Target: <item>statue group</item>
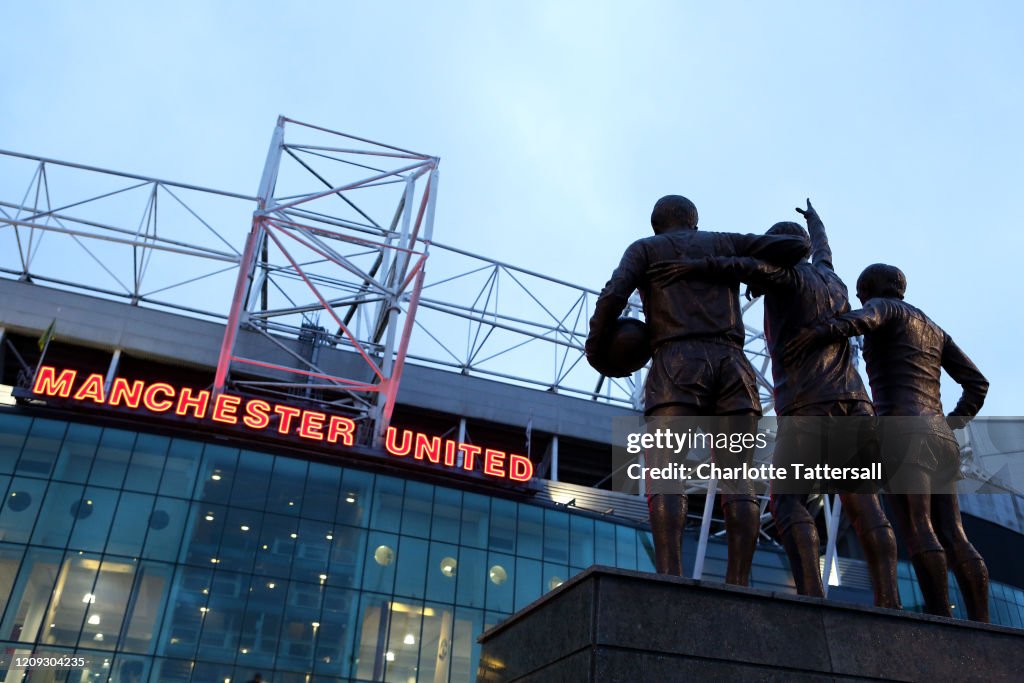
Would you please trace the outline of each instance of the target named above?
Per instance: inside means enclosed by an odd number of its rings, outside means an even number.
[[[745,337],[739,297],[740,283],[747,284],[747,295],[764,297],[764,333],[772,365],[775,407],[780,420],[772,464],[820,462],[882,462],[884,477],[872,487],[854,486],[836,488],[868,562],[876,606],[899,608],[896,537],[878,496],[881,487],[915,571],[928,613],[951,617],[946,571],[953,570],[970,619],[988,623],[988,571],[963,530],[955,489],[961,455],[952,429],[963,427],[981,409],[988,387],[986,379],[943,329],[905,300],[906,278],[897,267],[878,263],[867,267],[857,280],[856,293],[863,307],[851,311],[847,288],[835,272],[825,227],[810,201],[800,209],[808,227],[789,221],[776,223],[762,236],[699,231],[697,209],[689,199],[671,194],[658,200],[650,217],[654,235],[630,244],[597,301],[586,345],[587,360],[602,374],[622,374],[613,341],[620,316],[634,290],[640,292],[653,356],[644,389],[645,415],[652,420],[714,420],[715,429],[730,433],[755,432],[761,409],[754,372],[742,349]],[[805,487],[772,483],[770,507],[800,595],[822,596],[818,534]],[[753,481],[730,481],[720,494],[728,544],[727,583],[747,586],[761,521]],[[682,541],[688,509],[685,493],[660,486],[647,489],[657,572],[682,576]],[[964,394],[949,415],[944,415],[939,392],[942,369],[961,385]],[[871,398],[860,379],[849,338],[861,335]],[[753,448],[713,454],[719,464],[751,463]],[[648,465],[679,455],[650,451]]]

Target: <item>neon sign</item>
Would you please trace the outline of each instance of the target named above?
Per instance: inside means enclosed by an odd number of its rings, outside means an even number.
[[[147,383],[141,380],[130,381],[120,377],[114,378],[108,389],[103,374],[91,373],[78,383],[78,371],[71,369],[58,370],[52,366],[43,366],[38,370],[32,390],[33,394],[132,410],[145,410],[156,415],[174,412],[178,417],[212,421],[255,431],[267,430],[275,418],[278,424],[272,430],[281,436],[295,436],[306,441],[354,446],[356,423],[347,417],[225,393],[213,396],[210,391],[175,386],[162,382]],[[470,472],[480,469],[486,477],[517,482],[527,482],[533,477],[533,463],[525,456],[458,442],[409,430],[388,427],[385,440],[385,451],[392,457],[423,461],[453,471]]]

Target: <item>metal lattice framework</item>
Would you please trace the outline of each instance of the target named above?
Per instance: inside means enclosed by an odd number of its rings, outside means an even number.
[[[602,378],[586,364],[582,349],[598,292],[432,240],[432,224],[438,184],[438,158],[283,118],[277,122],[257,196],[250,196],[10,152],[0,152],[0,274],[228,323],[214,388],[302,396],[355,414],[379,436],[390,418],[405,358],[415,363],[592,400],[640,409],[644,370],[626,379]],[[766,408],[772,404],[763,333],[748,325],[747,349],[758,375]],[[273,359],[246,356],[235,349],[239,329],[257,333],[279,352]],[[326,370],[318,363],[318,348],[349,350],[358,361],[344,377]],[[760,308],[747,304],[746,319],[760,318]],[[628,315],[639,316],[639,302],[631,301]]]

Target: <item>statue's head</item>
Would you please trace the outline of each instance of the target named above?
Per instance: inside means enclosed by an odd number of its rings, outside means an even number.
[[[862,303],[872,298],[879,297],[887,297],[903,299],[907,285],[906,277],[900,269],[894,266],[885,264],[873,264],[864,269],[857,281],[857,295]]]
[[[677,195],[667,195],[657,201],[651,215],[651,224],[656,235],[674,229],[696,229],[698,221],[698,214],[696,206],[687,198]]]
[[[775,224],[765,232],[767,235],[780,236],[789,236],[798,237],[802,239],[807,248],[808,254],[810,250],[810,238],[805,228],[801,225],[795,222],[789,221],[783,221]]]

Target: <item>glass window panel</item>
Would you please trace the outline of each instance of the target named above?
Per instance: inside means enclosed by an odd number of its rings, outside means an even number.
[[[515,586],[515,600],[514,609],[518,610],[523,608],[541,595],[542,591],[542,564],[538,561],[520,557],[516,561]]]
[[[567,565],[545,562],[543,565],[543,576],[541,590],[543,594],[556,588],[566,581],[570,575],[570,571]]]
[[[29,549],[24,559],[10,595],[8,607],[0,631],[10,640],[19,640],[25,642],[35,642],[42,623],[60,571],[62,554],[58,551]],[[82,626],[80,621],[75,627],[76,631]]]
[[[391,606],[385,658],[385,681],[394,681],[404,683],[408,681],[434,680],[421,673],[418,677],[417,672],[423,622],[428,620],[432,621],[437,619],[437,612],[433,607],[428,608],[418,601],[394,601]]]
[[[542,553],[544,509],[534,506],[520,503],[518,522],[518,554],[524,556],[536,559],[541,559]]]
[[[21,563],[24,548],[19,546],[8,546],[0,545],[0,616],[2,616],[12,593],[16,576]]]
[[[15,472],[20,475],[46,478],[50,477],[62,443],[67,427],[67,422],[42,419],[37,418],[33,422],[28,437],[25,442]]]
[[[212,570],[198,567],[178,566],[174,579],[175,585],[171,592],[171,598],[168,609],[169,615],[165,617],[160,643],[161,651],[166,655],[190,659],[194,655],[207,609],[207,604],[212,578]]]
[[[151,562],[143,562],[139,567],[128,608],[128,620],[120,646],[123,650],[139,653],[153,653],[158,635],[157,630],[166,608],[165,602],[168,598],[173,567],[169,565]]]
[[[473,607],[483,608],[485,604],[485,595],[488,569],[486,551],[461,547],[459,553],[456,580],[457,587],[456,600],[457,604]]]
[[[153,663],[153,677],[148,680],[159,681],[162,683],[189,683],[194,665],[192,661],[179,659],[156,659]]]
[[[196,486],[194,498],[215,503],[228,503],[231,489],[235,478],[239,450],[216,445],[206,444],[203,449],[202,465],[196,478]]]
[[[118,492],[110,489],[100,488],[90,486],[85,489],[82,497],[76,501],[69,501],[71,514],[76,518],[69,541],[68,547],[73,549],[100,552],[106,544],[118,500]]]
[[[189,512],[190,522],[190,533],[185,542],[184,554],[185,562],[200,566],[216,566],[219,562],[219,551],[220,541],[226,521],[227,510],[224,506],[207,503],[197,502],[191,504]]]
[[[358,587],[362,572],[367,542],[367,530],[351,527],[339,526],[333,529],[331,551],[328,568],[328,584],[343,587]]]
[[[341,488],[335,518],[337,522],[348,525],[365,527],[369,525],[370,512],[372,508],[372,502],[375,479],[374,475],[356,470],[346,469],[343,473]]]
[[[86,647],[103,650],[112,650],[116,648],[132,590],[137,563],[133,561],[104,559],[100,565],[92,592],[96,598],[85,605],[88,609],[79,642],[80,647]],[[95,562],[95,560],[84,560],[84,562]]]
[[[215,683],[226,680],[232,680],[233,665],[225,663],[218,663],[202,661],[197,661],[192,670],[192,676],[191,680],[197,682],[201,681]]]
[[[31,418],[10,414],[0,414],[0,473],[12,474],[31,424]]]
[[[242,624],[246,601],[249,595],[250,577],[239,573],[222,571],[218,568],[213,572],[208,594],[207,609],[202,618],[202,629],[197,656],[202,659],[233,660],[238,649],[238,638]]]
[[[251,572],[260,543],[260,535],[262,527],[262,513],[251,510],[229,507],[221,538],[218,557],[217,569],[221,571]]]
[[[392,596],[363,593],[361,597],[358,617],[359,631],[357,636],[356,655],[357,666],[356,675],[357,679],[379,681],[384,679],[389,626],[392,613]]]
[[[418,681],[448,681],[451,673],[451,660],[455,610],[449,605],[441,605],[428,603],[423,610],[420,633],[416,635],[414,643],[408,643],[410,632],[402,636],[402,647],[415,647],[419,650]]]
[[[104,429],[95,457],[95,461],[90,474],[89,483],[93,485],[117,488],[122,486],[132,454],[132,450],[136,437],[136,432],[114,429]]]
[[[398,536],[379,532],[369,532],[366,552],[367,556],[364,565],[363,586],[364,590],[386,593],[393,593],[398,545]]]
[[[600,565],[611,566],[616,566],[616,557],[615,526],[609,523],[603,521],[595,520],[595,563]]]
[[[637,567],[640,571],[651,572],[655,572],[654,555],[653,541],[650,532],[641,530],[637,530]]]
[[[268,513],[264,515],[254,567],[254,573],[261,575],[288,578],[292,561],[295,551],[298,534],[298,518]]]
[[[86,613],[95,602],[101,598],[97,595],[96,578],[100,565],[100,558],[98,554],[81,555],[74,553],[67,556],[62,563],[52,593],[52,597],[43,626],[40,641],[47,644],[73,646],[78,643],[85,625]],[[116,631],[113,639],[116,644]]]
[[[479,494],[465,493],[463,497],[463,503],[460,540],[460,545],[482,548],[486,548],[489,529],[489,523],[490,498]]]
[[[455,611],[455,618],[452,631],[452,642],[450,660],[450,681],[473,681],[477,674],[480,650],[480,646],[476,640],[477,636],[485,631],[484,614],[481,610],[458,607]]]
[[[55,479],[80,483],[85,483],[89,475],[102,432],[101,428],[95,426],[71,423],[68,428],[59,455],[53,475]]]
[[[303,519],[299,521],[299,526],[296,550],[293,561],[291,578],[295,580],[318,584],[328,582],[328,576],[327,572],[333,536],[333,527],[327,523],[314,520]]]
[[[149,525],[150,516],[153,510],[155,500],[153,496],[139,493],[122,492],[114,518],[113,525],[107,545],[107,553],[132,557],[138,557],[142,551]]]
[[[357,606],[358,592],[329,586],[325,592],[319,627],[316,634],[314,658],[315,673],[322,676],[346,677],[351,674],[353,635],[356,629]]]
[[[434,542],[430,544],[429,559],[425,568],[427,577],[426,597],[430,600],[451,603],[455,603],[455,592],[458,573],[458,546]]]
[[[251,451],[243,450],[240,454],[234,475],[231,496],[231,505],[261,510],[267,508],[267,491],[271,481],[274,457],[267,454]],[[223,477],[225,473],[215,473],[210,475]]]
[[[124,485],[126,489],[150,493],[157,493],[164,463],[171,440],[167,437],[148,434],[139,434],[129,466]]]
[[[371,528],[381,531],[398,532],[400,529],[403,493],[405,481],[390,477],[377,476],[373,499],[372,512],[370,523]]]
[[[403,535],[410,535],[425,538],[429,537],[433,504],[433,486],[424,483],[409,481],[406,485],[402,503],[402,520],[401,531]]]
[[[251,668],[250,675],[253,671],[270,668],[276,657],[286,599],[289,589],[287,581],[270,577],[253,578],[240,633],[237,660],[239,664]]]
[[[510,613],[514,611],[515,565],[515,557],[494,553],[488,553],[486,592],[486,605],[488,610]]]
[[[570,565],[581,568],[587,568],[594,564],[594,520],[580,515],[570,515],[571,520],[570,535]]]
[[[429,543],[424,540],[403,536],[399,543],[397,560],[396,581],[394,592],[398,595],[422,599],[425,591],[425,575],[424,568],[427,564]]]
[[[451,543],[458,543],[461,522],[462,500],[462,491],[441,487],[435,487],[432,517],[431,539]]]
[[[16,477],[11,480],[0,513],[0,542],[27,543],[30,537],[41,507],[47,482],[41,480]]]
[[[492,550],[514,554],[516,550],[517,514],[517,506],[516,502],[495,498],[491,502],[490,526],[488,548]]]
[[[326,521],[334,521],[341,485],[341,471],[339,467],[318,463],[310,463],[306,481],[302,511],[304,517]]]
[[[61,549],[65,548],[75,521],[75,513],[79,508],[79,503],[83,498],[85,488],[81,485],[52,482],[48,488],[32,534],[32,544],[55,547]]]
[[[617,557],[616,566],[620,568],[629,569],[637,569],[637,563],[636,532],[633,528],[625,526],[617,526],[616,531],[616,543]]]
[[[303,499],[303,494],[307,472],[307,465],[305,461],[282,457],[277,457],[274,462],[272,480],[273,485],[269,487],[267,498],[267,510],[275,513],[299,516]]]
[[[155,502],[154,507],[148,518],[148,531],[142,555],[146,558],[171,562],[177,560],[182,537],[188,518],[189,505],[186,501],[174,498],[158,497]]]
[[[184,498],[191,497],[202,452],[202,444],[196,442],[179,439],[173,439],[168,452],[160,485],[160,495]]]
[[[569,515],[564,512],[553,510],[544,510],[545,523],[544,528],[544,551],[543,556],[545,561],[566,564],[568,560],[569,528]]]
[[[323,587],[296,581],[291,581],[290,585],[279,642],[277,666],[308,671],[312,669],[314,648],[314,642],[320,627],[320,611]]]

